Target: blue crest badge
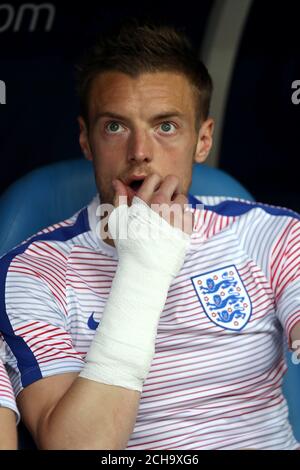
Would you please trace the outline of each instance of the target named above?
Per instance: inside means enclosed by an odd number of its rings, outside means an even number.
[[[210,320],[218,326],[228,330],[239,331],[243,329],[249,321],[252,311],[252,304],[249,296],[245,288],[242,280],[235,266],[232,265],[191,278],[193,285],[205,313]]]

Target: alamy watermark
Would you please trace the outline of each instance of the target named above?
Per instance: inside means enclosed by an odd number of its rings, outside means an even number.
[[[55,5],[50,3],[45,3],[38,5],[30,3],[25,3],[17,7],[7,3],[3,4],[0,4],[0,34],[12,29],[13,32],[19,32],[22,26],[28,27],[28,32],[34,32],[36,29],[38,24],[43,24],[45,32],[51,31],[54,22],[56,11]],[[28,20],[30,21],[28,26]]]
[[[6,104],[6,85],[4,81],[0,80],[0,104]]]
[[[183,232],[187,234],[192,234],[194,230],[194,218],[192,212],[192,204],[187,204],[181,205],[176,203],[168,204],[154,204],[148,205],[139,199],[128,208],[126,196],[121,196],[119,201],[120,205],[116,207],[112,204],[100,204],[97,208],[95,217],[99,218],[96,229],[97,236],[103,240],[110,238],[119,239],[147,239],[156,240],[170,237],[170,226],[176,229],[177,236],[184,236]],[[196,205],[196,209],[202,210],[205,206],[201,203]],[[109,229],[109,220],[112,231],[112,234]]]
[[[4,363],[6,362],[6,352],[5,345],[1,337],[0,338],[0,361]]]
[[[295,80],[292,84],[292,89],[295,90],[297,90],[292,93],[291,99],[293,104],[295,105],[299,105],[300,103],[300,80]]]
[[[291,358],[293,364],[295,365],[299,365],[300,363],[300,340],[295,340],[294,342],[293,340],[292,346],[293,352]]]

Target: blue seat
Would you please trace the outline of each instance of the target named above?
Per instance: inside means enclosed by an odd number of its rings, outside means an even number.
[[[89,161],[76,159],[64,161],[46,166],[33,171],[14,183],[0,198],[0,218],[1,222],[0,237],[0,256],[31,235],[43,228],[60,221],[72,215],[78,210],[89,202],[96,193],[93,169]],[[252,195],[235,179],[223,171],[200,164],[194,164],[193,175],[190,193],[194,195],[201,195],[230,196],[254,201]],[[284,383],[284,392],[288,401],[290,413],[290,420],[296,437],[300,442],[300,402],[298,398],[298,392],[300,388],[300,366],[298,367],[291,362],[291,354],[287,352],[288,370]],[[20,448],[33,448],[34,444],[27,432],[21,424],[19,435],[20,441]]]

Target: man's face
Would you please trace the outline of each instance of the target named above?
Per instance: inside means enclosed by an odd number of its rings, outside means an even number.
[[[171,72],[143,73],[135,79],[121,72],[112,71],[99,74],[94,80],[90,91],[89,108],[89,127],[80,116],[80,145],[87,158],[93,161],[98,192],[102,203],[113,203],[114,193],[111,180],[118,178],[134,190],[128,192],[129,203],[144,178],[151,173],[157,173],[163,178],[170,174],[179,177],[179,193],[187,194],[191,182],[193,162],[202,162],[207,158],[212,142],[213,120],[204,121],[198,133],[195,128],[196,100],[194,91],[189,81],[184,75]],[[131,181],[141,177],[140,183]]]

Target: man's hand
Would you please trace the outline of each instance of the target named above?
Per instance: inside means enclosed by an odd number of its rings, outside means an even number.
[[[192,212],[185,209],[188,204],[188,198],[183,194],[179,194],[179,180],[177,176],[169,175],[164,179],[159,175],[154,173],[147,176],[139,189],[135,192],[128,186],[118,179],[114,180],[113,184],[115,191],[114,205],[116,207],[128,200],[132,202],[133,197],[135,196],[143,200],[149,207],[160,215],[172,226],[181,230],[189,235],[193,232],[194,217]]]

